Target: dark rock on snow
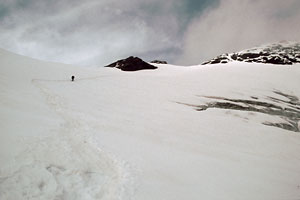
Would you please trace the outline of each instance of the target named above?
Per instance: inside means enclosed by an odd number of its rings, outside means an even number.
[[[113,63],[106,66],[104,67],[114,67],[122,70],[123,71],[135,71],[149,69],[156,69],[158,68],[154,66],[146,62],[145,62],[141,59],[140,58],[131,56],[125,59],[119,60]]]
[[[295,63],[300,63],[300,43],[288,42],[280,42],[282,43],[268,45],[266,46],[254,48],[235,53],[223,54],[203,63],[202,65],[210,64],[227,63],[233,61],[261,63],[265,63],[283,65],[291,65]]]
[[[280,118],[282,122],[274,122],[266,121],[262,123],[268,126],[272,126],[290,131],[300,132],[300,99],[296,96],[292,95],[279,91],[275,90],[274,93],[278,96],[276,97],[269,96],[263,101],[258,99],[260,98],[251,96],[252,99],[234,99],[222,97],[208,96],[203,96],[201,97],[213,100],[204,104],[196,105],[184,103],[177,102],[177,103],[189,106],[194,107],[196,111],[204,111],[213,108],[213,109],[234,110],[250,112],[255,113],[261,113],[267,115],[275,116]],[[284,98],[285,100],[277,97],[280,96]]]
[[[151,61],[150,63],[163,64],[168,64],[167,61],[155,60]]]

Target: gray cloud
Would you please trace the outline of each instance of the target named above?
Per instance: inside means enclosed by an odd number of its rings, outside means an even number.
[[[283,2],[279,0],[163,0],[149,0],[145,1],[135,0],[91,0],[87,1],[81,0],[64,0],[60,1],[48,0],[2,0],[0,4],[0,47],[8,50],[39,59],[66,63],[101,66],[130,55],[141,56],[144,60],[163,59],[176,64],[197,64],[204,60],[215,56],[220,53],[229,52],[272,41],[284,39],[297,40],[299,31],[297,24],[299,20],[299,12],[300,4],[298,0],[287,0]]]
[[[299,33],[300,29],[299,23],[300,19],[300,1],[296,0],[288,0],[284,1],[278,0],[222,0],[218,7],[207,12],[190,23],[184,38],[183,53],[176,62],[183,64],[198,64],[219,54],[229,52],[238,51],[246,48],[250,48],[261,44],[283,40],[289,40],[298,41],[300,37]]]
[[[104,0],[100,1],[94,0],[87,1],[81,0],[65,0],[61,1],[47,0],[36,1],[32,0],[3,0],[0,4],[0,47],[25,55],[41,59],[68,63],[83,64],[103,65],[123,57],[131,55],[138,55],[142,56],[146,59],[156,59],[157,57],[171,61],[175,60],[181,53],[182,38],[184,31],[188,24],[195,16],[199,16],[205,8],[210,7],[211,2],[218,2],[218,0],[202,0],[198,1],[192,0],[165,0],[167,1],[153,0],[142,1],[136,0]]]

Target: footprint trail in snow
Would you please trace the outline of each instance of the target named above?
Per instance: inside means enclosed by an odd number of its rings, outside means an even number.
[[[22,163],[19,168],[9,171],[9,176],[4,177],[0,177],[0,195],[1,199],[53,199],[57,200],[61,199],[68,200],[85,199],[89,200],[96,199],[129,199],[132,193],[131,188],[131,180],[127,164],[117,161],[113,156],[96,147],[92,140],[87,120],[79,117],[74,118],[66,103],[62,97],[54,94],[51,90],[47,88],[45,83],[40,80],[33,80],[32,82],[46,98],[46,102],[50,107],[64,121],[58,130],[53,130],[51,136],[36,139],[28,145],[28,150],[24,152],[15,159],[15,162]]]

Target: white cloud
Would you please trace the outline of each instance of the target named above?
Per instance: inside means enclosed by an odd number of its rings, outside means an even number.
[[[269,42],[285,39],[290,40],[299,40],[300,0],[221,0],[219,5],[217,0],[167,0],[162,2],[158,0],[141,1],[137,0],[91,0],[87,1],[81,0],[64,0],[55,2],[44,0],[39,1],[29,0],[3,0],[0,9],[0,47],[21,54],[45,60],[76,64],[95,65],[100,66],[131,55],[141,56],[145,59],[165,59],[176,64],[198,64],[205,60],[222,53],[235,51]]]
[[[144,54],[148,51],[162,51],[176,46],[177,34],[179,26],[176,17],[169,12],[168,2],[161,7],[154,7],[151,11],[148,7],[150,3],[160,5],[158,0],[147,1],[143,8],[138,1],[126,0],[121,1],[117,0],[105,1],[64,1],[53,5],[43,1],[30,1],[18,6],[18,1],[8,1],[7,5],[10,10],[10,14],[6,16],[0,22],[1,31],[0,36],[0,47],[25,55],[41,59],[66,63],[103,65],[125,56],[140,54]],[[155,8],[160,9],[153,15]]]
[[[194,20],[194,22],[190,24],[184,38],[183,55],[178,59],[178,63],[187,64],[197,64],[223,53],[236,51],[262,44],[272,42],[283,40],[300,40],[300,28],[299,24],[300,18],[300,1],[296,0],[288,0],[284,1],[280,0],[222,0],[219,7],[208,11],[200,17]]]

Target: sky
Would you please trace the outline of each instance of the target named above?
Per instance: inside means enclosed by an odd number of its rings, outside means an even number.
[[[129,56],[137,56],[147,61],[158,59],[167,61],[172,64],[185,65],[192,65],[199,64],[220,54],[238,51],[263,44],[285,40],[300,41],[300,0],[163,0],[59,0],[0,0],[0,48],[24,55],[43,60],[88,66],[103,66]]]

